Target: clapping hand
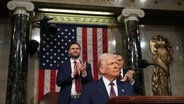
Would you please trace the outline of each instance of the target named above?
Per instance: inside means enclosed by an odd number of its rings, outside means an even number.
[[[132,70],[128,70],[128,72],[126,73],[129,81],[131,82],[133,80],[133,76],[135,72]]]
[[[132,70],[128,70],[127,72],[121,80],[122,81],[124,82],[128,80],[129,81],[131,82],[133,80],[133,76],[135,72]]]
[[[80,66],[79,70],[81,73],[81,74],[85,76],[86,74],[86,62],[84,62],[80,61],[78,64]]]

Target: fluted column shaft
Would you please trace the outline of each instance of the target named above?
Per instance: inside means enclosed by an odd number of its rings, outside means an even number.
[[[6,104],[26,104],[26,94],[27,86],[26,88],[27,82],[26,78],[27,80],[28,61],[28,55],[26,49],[26,44],[29,38],[29,33],[30,21],[29,23],[30,15],[31,11],[34,9],[34,5],[30,2],[13,1],[9,1],[7,5],[8,9],[11,10],[12,14],[12,21],[13,23],[12,28],[11,45],[9,61],[8,78],[7,87],[6,100]]]

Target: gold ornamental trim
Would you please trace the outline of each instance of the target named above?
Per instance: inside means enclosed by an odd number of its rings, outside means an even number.
[[[43,19],[44,16],[48,16],[50,18],[54,18],[48,22],[53,23],[65,23],[80,24],[88,24],[103,25],[112,25],[110,26],[117,24],[117,19],[116,17],[108,16],[99,16],[85,15],[65,14],[49,13],[36,13],[34,20],[34,21],[38,21],[37,22]]]

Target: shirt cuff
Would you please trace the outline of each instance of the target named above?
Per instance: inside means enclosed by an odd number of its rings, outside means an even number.
[[[71,73],[71,78],[74,78],[73,73]]]
[[[87,72],[84,76],[82,73],[82,77],[85,78],[87,76]]]
[[[135,81],[133,78],[129,83],[132,85],[136,82]]]

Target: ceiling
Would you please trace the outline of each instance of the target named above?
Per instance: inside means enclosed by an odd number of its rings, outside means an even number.
[[[143,9],[145,13],[145,17],[140,20],[140,23],[142,24],[163,25],[184,25],[184,11],[177,11],[165,10],[147,9]],[[94,6],[76,5],[71,5],[69,4],[65,5],[50,3],[43,3],[33,2],[35,6],[35,13],[37,10],[37,8],[42,7],[63,8],[61,9],[74,9],[85,10],[89,10],[106,11],[113,12],[116,14],[113,16],[117,16],[120,15],[123,8],[124,7],[116,7]],[[1,0],[0,3],[0,12],[1,10],[0,16],[3,17],[9,17],[9,11],[6,6],[9,0]]]

